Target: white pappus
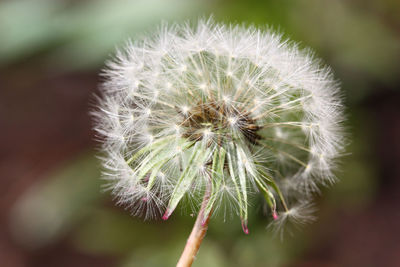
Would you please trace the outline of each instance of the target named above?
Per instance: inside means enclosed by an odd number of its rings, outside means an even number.
[[[135,42],[129,42],[123,50],[117,52],[115,59],[109,62],[103,73],[105,80],[94,111],[95,127],[102,142],[104,177],[119,203],[131,207],[133,214],[149,218],[159,216],[166,220],[182,200],[189,201],[195,208],[200,203],[204,194],[208,194],[204,218],[208,216],[220,206],[222,199],[228,199],[229,210],[235,210],[241,219],[243,230],[247,233],[248,208],[251,195],[258,194],[264,198],[276,222],[297,216],[294,221],[304,222],[307,216],[301,214],[299,207],[308,207],[308,201],[319,186],[332,183],[335,179],[333,172],[336,160],[343,150],[344,142],[342,126],[343,114],[338,85],[329,68],[322,66],[309,51],[304,51],[271,30],[262,30],[252,27],[218,24],[209,19],[198,21],[194,26],[189,23],[168,25],[164,24],[151,36]]]

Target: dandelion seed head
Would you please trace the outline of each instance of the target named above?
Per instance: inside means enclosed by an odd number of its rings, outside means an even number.
[[[229,116],[228,121],[231,126],[234,126],[237,122],[237,118],[235,117],[230,117]]]
[[[223,94],[222,99],[225,103],[228,103],[231,99],[229,96],[225,95],[224,96]]]
[[[292,207],[288,210],[275,215],[274,217],[274,221],[270,223],[268,227],[272,229],[282,240],[285,233],[292,235],[294,229],[316,220],[316,218],[313,214],[316,210],[315,206],[311,202],[302,200],[297,204]]]
[[[212,133],[210,129],[209,128],[205,128],[203,131],[203,135],[206,137],[210,136]]]
[[[131,207],[133,215],[142,215],[146,218],[161,217],[167,220],[182,201],[189,200],[196,208],[207,188],[211,188],[210,210],[224,210],[238,215],[244,232],[248,233],[248,209],[251,195],[261,193],[271,212],[274,225],[282,226],[289,220],[302,224],[310,217],[311,206],[307,200],[324,185],[328,185],[335,181],[334,170],[345,143],[342,128],[343,114],[339,87],[328,67],[322,66],[309,52],[301,50],[272,30],[262,31],[253,27],[219,24],[210,19],[198,21],[195,26],[190,24],[163,25],[154,35],[139,41],[128,43],[124,50],[118,51],[114,60],[107,63],[101,95],[98,99],[98,107],[93,113],[96,124],[95,128],[102,143],[104,172],[104,178],[109,182],[108,186],[119,199],[118,203]],[[230,204],[228,208],[220,209],[223,198]]]
[[[189,110],[189,107],[185,105],[181,107],[181,109],[183,113],[183,114],[187,114]]]
[[[181,72],[185,72],[187,70],[187,66],[185,65],[181,65],[179,68],[179,69]]]

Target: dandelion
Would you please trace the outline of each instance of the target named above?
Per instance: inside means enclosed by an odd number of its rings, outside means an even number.
[[[115,60],[108,63],[108,67],[104,72],[105,81],[98,101],[99,107],[94,113],[96,120],[96,128],[103,142],[105,178],[111,191],[118,198],[118,203],[132,208],[132,213],[146,218],[161,217],[166,221],[182,201],[189,201],[195,210],[190,212],[197,215],[197,220],[178,266],[190,266],[205,234],[210,217],[220,206],[223,199],[227,199],[231,209],[238,213],[244,233],[248,233],[248,209],[251,195],[257,194],[263,197],[273,219],[281,227],[290,217],[302,224],[313,216],[308,216],[310,208],[307,201],[320,186],[331,184],[335,179],[333,172],[336,160],[343,148],[343,137],[341,123],[343,117],[338,85],[333,78],[330,69],[322,66],[309,51],[304,51],[270,30],[262,31],[253,27],[217,24],[210,20],[199,20],[196,26],[184,25],[162,25],[156,34],[143,40],[128,44],[124,50],[117,52]]]

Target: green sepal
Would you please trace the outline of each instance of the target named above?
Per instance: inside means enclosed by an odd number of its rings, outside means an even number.
[[[242,193],[243,199],[243,210],[242,225],[244,225],[247,229],[248,214],[248,210],[247,189],[247,182],[245,168],[244,164],[244,160],[242,156],[241,149],[239,146],[236,146],[236,156],[237,168],[238,172],[240,189]]]
[[[141,156],[147,152],[157,149],[159,149],[167,145],[168,145],[168,143],[171,139],[176,138],[174,135],[170,135],[172,136],[167,136],[160,139],[150,144],[145,146],[139,150],[126,161],[128,165],[129,165]]]
[[[209,149],[205,149],[203,144],[201,142],[197,142],[193,147],[192,152],[186,167],[179,178],[172,193],[167,209],[163,217],[164,220],[168,219],[168,218],[172,213],[184,195],[190,187],[196,175],[199,171],[198,165],[204,165],[208,157],[209,153]]]
[[[177,155],[181,151],[173,150],[171,151],[171,145],[172,144],[167,144],[159,147],[152,151],[146,156],[138,167],[135,171],[137,173],[136,177],[137,181],[141,181],[151,170],[157,166],[161,166],[170,160]],[[192,143],[188,142],[184,139],[179,139],[176,143],[172,145],[172,146],[176,146],[176,145],[180,146],[182,150],[184,150],[189,147]]]
[[[212,166],[211,175],[211,186],[212,184],[210,196],[204,212],[203,223],[208,217],[211,212],[218,197],[222,183],[224,179],[224,168],[226,152],[224,148],[220,147],[214,151]]]
[[[271,186],[273,190],[277,193],[279,197],[281,202],[287,212],[288,208],[286,202],[281,191],[279,187],[271,176],[270,176],[265,172],[260,169],[258,169],[258,171],[262,176],[264,178],[263,180],[267,185]]]
[[[262,193],[267,203],[270,207],[272,211],[272,212],[276,212],[276,201],[274,196],[272,192],[260,181],[258,177],[254,177],[254,179],[256,182],[257,186]]]

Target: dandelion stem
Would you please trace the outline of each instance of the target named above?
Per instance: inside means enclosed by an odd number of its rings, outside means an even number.
[[[212,213],[212,209],[209,213],[206,218],[203,218],[208,203],[210,198],[211,190],[211,184],[208,184],[206,191],[203,198],[202,205],[194,225],[183,252],[176,266],[179,267],[190,267],[192,264],[199,249],[203,239],[206,234],[210,217]]]

